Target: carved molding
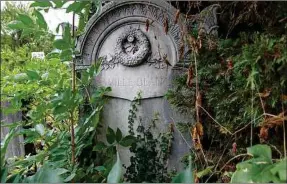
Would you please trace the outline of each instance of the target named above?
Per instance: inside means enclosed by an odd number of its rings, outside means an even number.
[[[153,1],[149,2],[145,1],[138,1],[127,0],[123,1],[111,2],[104,6],[101,14],[90,19],[87,25],[85,34],[78,39],[77,48],[79,55],[77,55],[78,59],[80,65],[88,65],[95,61],[98,56],[97,48],[101,47],[101,43],[104,39],[104,35],[106,35],[117,27],[126,23],[136,22],[139,24],[145,25],[146,18],[155,22],[162,27],[164,27],[164,16],[166,16],[170,26],[167,36],[171,38],[170,46],[174,47],[175,53],[174,59],[178,60],[178,50],[181,38],[181,31],[180,27],[186,27],[179,24],[173,24],[174,15],[176,12],[175,8],[171,7],[167,2],[157,1]],[[118,62],[126,66],[135,66],[139,64],[143,61],[141,58],[147,57],[148,59],[147,63],[157,68],[162,68],[166,67],[163,61],[162,55],[161,58],[158,53],[145,53],[145,51],[139,52],[137,56],[139,58],[132,57],[125,53],[122,49],[117,49],[119,58],[115,59],[115,56],[106,56],[106,59],[110,60],[114,58],[109,64],[112,66],[105,65],[106,68],[113,68]],[[129,59],[126,62],[121,61],[121,58]],[[159,31],[164,31],[163,28],[159,28]]]

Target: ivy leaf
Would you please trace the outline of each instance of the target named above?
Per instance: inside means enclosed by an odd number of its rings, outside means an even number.
[[[261,144],[250,147],[247,148],[247,153],[253,155],[254,158],[263,158],[270,163],[272,163],[272,157],[271,148],[269,146],[265,145],[259,145]]]
[[[53,6],[51,2],[49,1],[36,1],[29,6],[31,7],[41,7],[45,8],[52,7]]]
[[[121,181],[122,175],[122,166],[121,162],[118,151],[117,154],[117,160],[113,167],[112,168],[107,178],[107,183],[119,183]]]
[[[32,26],[33,27],[34,26],[34,22],[32,18],[27,15],[23,14],[18,14],[17,20],[21,21],[24,25],[28,26]]]
[[[131,135],[129,135],[125,137],[120,141],[120,145],[121,145],[125,147],[131,146],[136,140],[137,139],[133,136]]]
[[[113,128],[112,130],[109,126],[107,130],[107,136],[106,134],[107,141],[109,144],[113,144],[115,140],[116,136],[115,137],[115,132],[113,130]]]
[[[116,141],[119,142],[121,141],[122,137],[122,133],[120,129],[118,128],[117,127],[116,136]]]
[[[34,10],[34,14],[37,18],[37,20],[36,21],[40,28],[45,29],[43,30],[47,30],[47,24],[43,16],[38,10]]]

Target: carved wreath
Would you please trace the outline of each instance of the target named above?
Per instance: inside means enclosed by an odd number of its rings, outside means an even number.
[[[117,58],[120,63],[126,66],[135,66],[141,64],[149,55],[151,51],[149,41],[147,37],[142,31],[138,29],[130,28],[131,29],[125,31],[118,37],[115,48],[115,58]]]
[[[115,54],[109,54],[109,60],[107,55],[102,57],[103,61],[102,62],[102,70],[112,69],[113,68],[120,63],[125,66],[131,67],[136,66],[144,62],[148,63],[149,65],[153,65],[155,68],[162,69],[166,67],[166,65],[159,53],[152,53],[150,42],[147,36],[138,28],[129,27],[124,29],[117,39],[114,49]]]

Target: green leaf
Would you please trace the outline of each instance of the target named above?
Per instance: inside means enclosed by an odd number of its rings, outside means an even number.
[[[106,136],[107,140],[107,141],[109,144],[113,144],[115,140],[116,136],[115,137],[115,132],[112,130],[114,129],[112,129],[109,127],[108,127]]]
[[[26,28],[26,26],[20,21],[15,20],[15,21],[10,22],[7,26],[8,26],[8,28],[15,30],[21,30]]]
[[[121,141],[122,137],[122,133],[120,129],[118,128],[117,127],[116,136],[116,141],[119,143]]]
[[[5,167],[3,168],[1,168],[1,183],[6,183],[6,181],[8,173],[8,169]]]
[[[36,17],[37,17],[36,21],[40,28],[45,29],[43,30],[47,30],[47,24],[43,16],[38,10],[34,10],[34,12],[33,12]]]
[[[192,170],[191,156],[189,156],[189,164],[187,168],[182,172],[178,174],[178,175],[173,178],[172,183],[194,183],[193,171]]]
[[[17,82],[22,82],[29,79],[27,74],[25,73],[20,73],[18,74],[17,74],[14,76],[14,80]]]
[[[45,126],[44,128],[43,124],[38,124],[35,126],[35,129],[42,137],[45,133]]]
[[[84,1],[80,2],[75,2],[71,4],[67,7],[66,13],[72,12],[77,13],[81,12],[85,6],[86,6],[88,2]]]
[[[59,176],[56,169],[52,168],[53,167],[49,164],[44,164],[37,172],[35,175],[28,177],[27,178],[28,182],[37,183],[62,183],[63,181],[62,177]],[[26,181],[25,183],[27,183]]]
[[[84,125],[89,123],[90,121],[95,129],[96,128],[97,128],[99,121],[99,114],[100,116],[99,110],[100,109],[96,108],[85,121],[84,124]]]
[[[252,155],[255,158],[262,158],[266,159],[267,162],[272,163],[272,155],[271,148],[269,146],[265,145],[264,145],[258,144],[260,145],[257,145],[250,147],[247,148],[247,153]]]
[[[68,170],[63,168],[57,168],[56,171],[58,174],[59,175],[61,175],[68,172]]]
[[[61,8],[67,1],[53,0],[53,3],[55,3],[55,8]]]
[[[67,61],[71,61],[72,59],[72,54],[73,54],[71,49],[66,49],[68,50],[63,50],[60,55],[60,58],[62,62]]]
[[[93,76],[92,77],[99,75],[102,69],[101,70],[102,62],[102,58],[100,58],[99,61],[95,62],[95,70],[94,68],[95,74],[93,72]]]
[[[10,141],[11,141],[11,140],[15,135],[17,131],[17,129],[18,125],[17,127],[10,129],[9,133],[7,134],[6,135],[4,139],[2,140],[1,141],[1,161],[0,159],[1,163],[1,169],[4,166],[5,162],[4,163],[6,151]]]
[[[65,179],[64,182],[68,182],[72,180],[74,178],[76,174],[74,173],[73,173]]]
[[[278,175],[280,180],[283,181],[287,181],[287,158],[283,159],[279,162],[273,165],[275,166],[270,170],[273,175],[279,174]]]
[[[71,31],[70,24],[68,23],[62,23],[64,24],[63,29],[63,40],[70,45],[71,45],[72,42],[71,37],[72,39],[71,35]]]
[[[49,53],[48,53],[45,58],[47,59],[58,58],[59,58],[60,53],[58,52],[60,51],[53,51]]]
[[[65,40],[61,39],[56,39],[58,40],[55,40],[53,44],[55,48],[62,50],[70,49],[70,47],[69,42],[68,44]]]
[[[107,178],[107,182],[110,183],[119,183],[121,181],[122,175],[122,166],[121,162],[118,151],[117,153],[117,160],[113,167],[112,168]]]
[[[31,27],[29,26],[33,27],[34,25],[33,19],[27,15],[23,14],[19,14],[17,18],[17,20],[21,21],[22,23],[28,27],[28,26]]]
[[[120,141],[120,145],[121,145],[125,147],[131,146],[136,140],[137,139],[133,136],[131,135],[129,135],[125,137]]]
[[[7,183],[20,183],[20,174],[16,173],[18,174],[15,174],[9,177],[9,180],[8,178]]]
[[[99,142],[95,144],[97,145],[93,147],[93,151],[101,151],[107,147],[103,142]]]
[[[45,8],[52,7],[53,6],[51,2],[49,1],[37,1],[33,3],[29,6],[32,7],[41,7]]]
[[[94,168],[96,169],[94,170],[100,171],[98,172],[104,171],[107,169],[103,166],[98,166]]]
[[[59,105],[55,107],[53,112],[55,113],[53,114],[61,114],[67,112],[67,107],[62,105]]]
[[[41,79],[41,76],[35,71],[31,70],[27,70],[26,73],[30,81],[31,80],[37,80]]]
[[[196,173],[196,175],[198,178],[202,178],[202,177],[207,175],[213,171],[211,170],[215,167],[214,166],[210,166],[201,171]]]

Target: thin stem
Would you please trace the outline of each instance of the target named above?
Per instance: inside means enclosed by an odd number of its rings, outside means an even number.
[[[74,115],[74,111],[73,109],[70,113],[71,129],[71,137],[72,153],[72,157],[71,159],[72,165],[75,165],[75,139],[74,126],[75,122]],[[75,95],[76,89],[76,82],[75,61],[73,57],[72,68],[72,90],[74,95]],[[73,11],[72,30],[72,37],[74,40],[75,36],[75,14]]]
[[[255,119],[250,121],[249,123],[242,128],[234,132],[232,135],[234,135],[248,127],[252,122],[253,121],[254,122],[259,119],[263,116],[265,115],[263,114],[261,115]]]
[[[254,122],[251,122],[250,133],[250,146],[254,145],[253,144],[253,126]],[[253,109],[254,111],[254,91],[252,88],[252,108],[251,106],[252,110],[251,109],[252,113],[252,117],[254,113]]]
[[[226,145],[226,146],[221,155],[218,161],[217,162],[216,167],[215,165],[214,171],[207,179],[205,182],[206,184],[212,176],[216,173],[216,170],[225,152],[228,147],[230,142],[232,142],[230,141],[234,139],[229,139],[229,140]]]
[[[229,134],[233,135],[231,131],[230,131],[226,128],[223,126],[218,122],[209,114],[207,110],[204,110],[206,109],[201,106],[199,104],[198,107],[200,107],[212,120],[222,128],[228,132]]]
[[[285,111],[284,107],[283,100],[281,101],[283,116],[283,121],[282,119],[283,123],[282,121],[283,127],[283,142],[284,156],[286,159],[287,155],[286,151],[287,153],[286,148],[286,135],[285,120]]]
[[[196,101],[195,99],[196,103],[195,105],[196,111],[196,119],[198,123],[199,121],[199,111],[198,106],[199,106],[198,102],[199,94],[198,77],[197,68],[197,61],[196,57],[195,52],[193,52],[195,65],[195,72],[196,88]]]
[[[171,118],[173,122],[172,122],[174,126],[174,127],[178,132],[182,138],[185,142],[187,146],[188,146],[191,151],[192,149],[192,151],[196,157],[200,160],[196,153],[197,152],[194,152],[191,146],[184,137],[180,131],[179,131],[173,118],[171,116]]]

